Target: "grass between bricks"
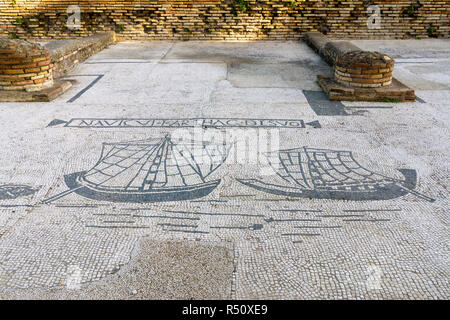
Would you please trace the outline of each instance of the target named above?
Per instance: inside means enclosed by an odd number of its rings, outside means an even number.
[[[378,101],[380,102],[393,103],[400,103],[401,101],[397,99],[393,98],[382,98]]]

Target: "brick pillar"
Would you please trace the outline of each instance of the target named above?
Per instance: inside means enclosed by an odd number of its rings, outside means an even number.
[[[374,88],[385,87],[392,84],[392,76],[394,68],[394,60],[388,56],[377,52],[359,51],[353,51],[341,55],[337,60],[335,65],[334,78],[336,82],[345,86],[363,88]]]
[[[48,49],[38,44],[32,43],[22,40],[18,40],[0,39],[0,90],[17,91],[38,91],[53,86],[52,66],[50,62],[50,57]]]

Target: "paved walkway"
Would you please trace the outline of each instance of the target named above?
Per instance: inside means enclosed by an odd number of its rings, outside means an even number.
[[[330,73],[330,68],[306,45],[296,42],[232,43],[202,42],[122,42],[94,56],[65,76],[77,82],[67,93],[51,103],[1,104],[0,165],[0,298],[297,298],[415,299],[450,298],[449,288],[448,221],[450,61],[449,40],[421,41],[356,41],[360,47],[388,52],[397,60],[394,76],[416,90],[417,103],[328,102],[315,82],[316,75]],[[259,151],[272,151],[265,157],[242,159],[236,144],[246,136],[249,150],[259,142]],[[194,155],[198,142],[200,136],[207,152],[200,162]],[[264,136],[271,137],[269,150],[261,148]],[[235,136],[224,145],[216,141],[222,136]],[[175,138],[187,138],[193,135],[193,144],[182,143]]]

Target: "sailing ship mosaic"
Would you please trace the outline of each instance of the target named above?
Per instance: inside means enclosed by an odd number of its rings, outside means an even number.
[[[350,151],[341,151],[303,147],[283,150],[267,154],[268,161],[276,170],[277,174],[284,184],[275,184],[256,179],[236,179],[240,182],[254,189],[273,194],[298,198],[334,199],[349,200],[387,200],[396,198],[410,193],[431,202],[435,200],[415,191],[417,175],[415,170],[407,169],[399,169],[405,180],[394,179],[374,172],[365,168],[357,162]]]
[[[158,140],[151,139],[114,143],[104,143],[100,159],[90,170],[68,174],[64,178],[68,190],[44,201],[48,204],[73,192],[90,199],[117,202],[154,202],[187,200],[204,197],[213,191],[220,183],[220,179],[208,179],[211,174],[223,164],[229,152],[229,148],[224,144],[208,144],[204,143],[180,144],[174,143],[168,135]],[[194,157],[199,154],[201,159]]]
[[[47,199],[43,203],[50,203],[72,193],[94,200],[134,203],[177,201],[197,199],[207,196],[221,183],[221,179],[209,178],[225,161],[232,145],[204,143],[176,143],[167,135],[162,138],[112,143],[104,143],[100,157],[96,164],[90,169],[65,175],[64,180],[68,190]],[[422,199],[433,202],[432,198],[414,191],[417,181],[416,171],[411,169],[398,169],[405,179],[392,178],[372,171],[359,164],[350,151],[344,151],[303,147],[266,153],[268,161],[276,173],[279,182],[266,181],[262,178],[241,179],[235,176],[236,180],[250,188],[271,194],[296,198],[348,200],[352,201],[371,200],[385,200],[397,198],[410,193]]]

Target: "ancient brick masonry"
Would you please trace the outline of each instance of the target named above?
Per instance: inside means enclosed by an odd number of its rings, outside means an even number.
[[[19,91],[38,91],[53,85],[52,68],[50,61],[49,51],[38,44],[35,44],[20,40],[0,40],[0,90]]]
[[[342,54],[336,61],[334,76],[335,81],[343,85],[352,87],[369,88],[376,88],[388,86],[392,84],[392,76],[394,68],[394,60],[388,56],[377,52],[357,51]]]
[[[140,1],[126,0],[0,0],[0,37],[11,37],[48,39],[82,37],[105,31],[116,31],[118,40],[131,39],[153,40],[160,39],[201,40],[255,40],[264,39],[275,40],[298,39],[306,32],[314,30],[323,32],[334,38],[389,38],[434,37],[449,37],[450,33],[450,1],[428,0],[353,0],[349,1],[335,0],[197,0],[193,1],[171,0],[164,1],[144,0]],[[73,13],[66,13],[70,5],[78,5],[81,10],[81,28],[70,30],[67,26],[68,17]],[[371,4],[380,8],[380,28],[369,28],[367,22],[371,14],[366,11]]]
[[[414,90],[406,86],[393,77],[394,66],[395,62],[391,57],[381,53],[364,51],[350,42],[346,41],[330,41],[327,37],[320,33],[316,32],[309,32],[305,34],[305,41],[328,63],[333,66],[333,75],[318,75],[316,80],[330,100],[335,101],[366,101],[397,102],[406,101],[415,102],[416,98]]]

